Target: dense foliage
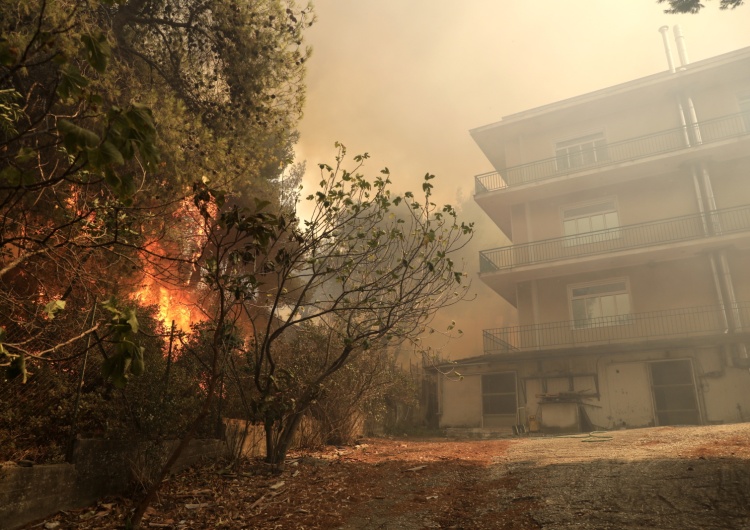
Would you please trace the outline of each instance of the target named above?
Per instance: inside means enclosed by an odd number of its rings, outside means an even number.
[[[698,0],[658,0],[659,3],[669,3],[670,8],[664,11],[667,13],[672,14],[687,13],[694,14],[698,13],[706,6]],[[724,10],[729,9],[734,9],[744,4],[744,0],[720,0],[719,5],[720,9]]]
[[[190,281],[198,245],[196,221],[184,207],[195,192],[195,184],[210,181],[227,199],[240,204],[259,197],[278,205],[275,181],[288,164],[304,97],[302,78],[308,51],[302,47],[301,31],[310,21],[310,10],[275,0],[257,2],[144,0],[120,1],[44,0],[21,2],[3,0],[0,5],[0,268],[1,363],[26,376],[28,362],[53,361],[61,343],[98,331],[97,340],[109,339],[120,344],[120,361],[110,363],[114,380],[122,384],[131,371],[141,372],[141,349],[122,333],[138,331],[133,311],[119,308],[122,318],[112,325],[107,310],[87,320],[94,302],[114,294],[132,306],[145,277],[183,286]]]
[[[190,409],[164,399],[146,395],[150,385],[164,376],[168,334],[143,306],[157,302],[147,288],[202,292],[194,273],[199,256],[202,217],[190,209],[206,181],[230,204],[245,204],[259,198],[279,207],[278,178],[289,164],[304,97],[303,74],[309,52],[302,44],[302,31],[313,20],[310,7],[299,9],[291,1],[159,0],[0,0],[0,361],[3,402],[2,419],[16,442],[25,437],[17,428],[48,418],[48,429],[25,430],[30,436],[66,439],[75,433],[71,421],[76,415],[78,432],[119,436],[136,425],[146,437],[155,434],[147,418],[165,410],[176,416]],[[173,366],[172,385],[182,378],[186,392],[197,396],[190,381]],[[161,421],[163,434],[179,434],[181,430]],[[5,445],[7,458],[24,453]],[[82,394],[76,391],[86,371]],[[36,387],[55,391],[34,393]],[[59,459],[60,451],[47,454]]]

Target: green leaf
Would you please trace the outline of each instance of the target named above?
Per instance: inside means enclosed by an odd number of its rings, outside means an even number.
[[[95,35],[89,34],[82,34],[81,39],[84,45],[86,54],[86,59],[93,68],[100,73],[103,73],[111,56],[111,49],[104,33],[99,33]]]
[[[65,99],[81,95],[84,88],[89,84],[89,80],[83,77],[77,67],[73,65],[69,65],[66,67],[61,69],[60,72],[61,78],[57,88],[57,94],[61,99]]]
[[[120,189],[121,183],[119,176],[114,172],[111,167],[106,167],[104,175],[106,184],[111,188],[116,191]]]
[[[135,310],[131,308],[127,308],[125,312],[125,318],[126,322],[130,325],[131,331],[134,333],[138,333],[139,325],[138,321],[136,317]]]
[[[4,38],[0,38],[0,65],[7,67],[13,66],[18,59],[20,51],[17,47],[13,46]]]
[[[96,167],[104,167],[110,165],[119,165],[124,164],[125,161],[122,154],[111,141],[105,140],[102,144],[95,148],[88,151],[89,161]]]
[[[143,374],[145,370],[145,364],[143,355],[144,349],[143,347],[136,347],[134,352],[132,365],[131,366],[131,371],[134,375],[138,376]]]
[[[22,378],[22,383],[26,383],[28,378],[28,374],[26,366],[25,354],[21,353],[20,355],[13,357],[10,364],[7,369],[6,376],[7,374],[8,379],[12,379],[20,375]]]
[[[10,186],[19,186],[22,181],[22,172],[16,168],[12,166],[5,166],[0,172],[0,182],[6,183]]]
[[[88,148],[94,148],[99,143],[100,139],[98,135],[92,131],[79,126],[65,119],[60,119],[57,124],[57,129],[61,134],[65,147],[70,153],[74,153],[80,150]]]
[[[116,354],[111,356],[105,360],[102,366],[102,374],[105,379],[110,379],[116,388],[121,389],[127,385],[128,377],[127,371],[132,360],[123,353],[119,352]]]
[[[18,163],[24,163],[32,160],[37,157],[38,152],[37,150],[26,146],[21,148],[15,158]]]
[[[50,320],[54,319],[57,313],[65,308],[66,304],[66,300],[54,300],[45,305],[44,310],[47,316]]]

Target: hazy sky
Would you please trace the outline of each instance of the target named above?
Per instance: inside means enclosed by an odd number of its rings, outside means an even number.
[[[503,116],[666,70],[667,67],[659,26],[681,24],[691,62],[750,45],[750,4],[731,11],[719,11],[718,0],[705,0],[706,8],[698,15],[669,15],[653,0],[314,0],[317,23],[305,33],[314,55],[308,64],[306,108],[296,155],[307,162],[309,178],[314,176],[317,162],[333,163],[335,140],[343,142],[351,155],[366,151],[372,156],[367,167],[371,176],[387,165],[398,190],[417,189],[425,172],[434,173],[438,203],[448,202],[463,208],[467,216],[480,223],[475,242],[476,250],[505,245],[500,234],[472,204],[473,175],[493,169],[470,138],[467,130],[500,120]],[[460,312],[459,324],[469,336],[452,346],[452,358],[481,354],[481,329],[510,325],[507,307],[477,279],[478,257],[466,264],[480,295],[477,303],[466,305]]]

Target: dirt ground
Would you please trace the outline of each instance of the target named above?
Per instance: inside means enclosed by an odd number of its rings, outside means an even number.
[[[220,528],[369,530],[443,528],[466,529],[750,529],[750,423],[724,426],[692,427],[668,427],[595,433],[573,437],[538,437],[477,441],[460,441],[444,439],[364,439],[357,447],[329,448],[319,452],[293,455],[287,469],[280,475],[270,475],[258,461],[238,473],[227,473],[215,465],[194,468],[172,478],[164,487],[158,503],[148,512],[143,528],[199,529]],[[132,507],[130,500],[108,499],[90,508],[62,513],[27,528],[98,529],[122,527],[123,518]]]

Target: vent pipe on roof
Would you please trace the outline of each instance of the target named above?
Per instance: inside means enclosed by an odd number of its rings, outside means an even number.
[[[687,51],[685,45],[685,39],[680,26],[676,24],[673,28],[675,41],[676,41],[678,53],[680,60],[681,66],[683,69],[689,64],[689,60],[687,55]]]
[[[662,35],[669,70],[672,73],[676,72],[671,48],[667,34],[669,27],[665,25],[659,28],[659,31]]]

